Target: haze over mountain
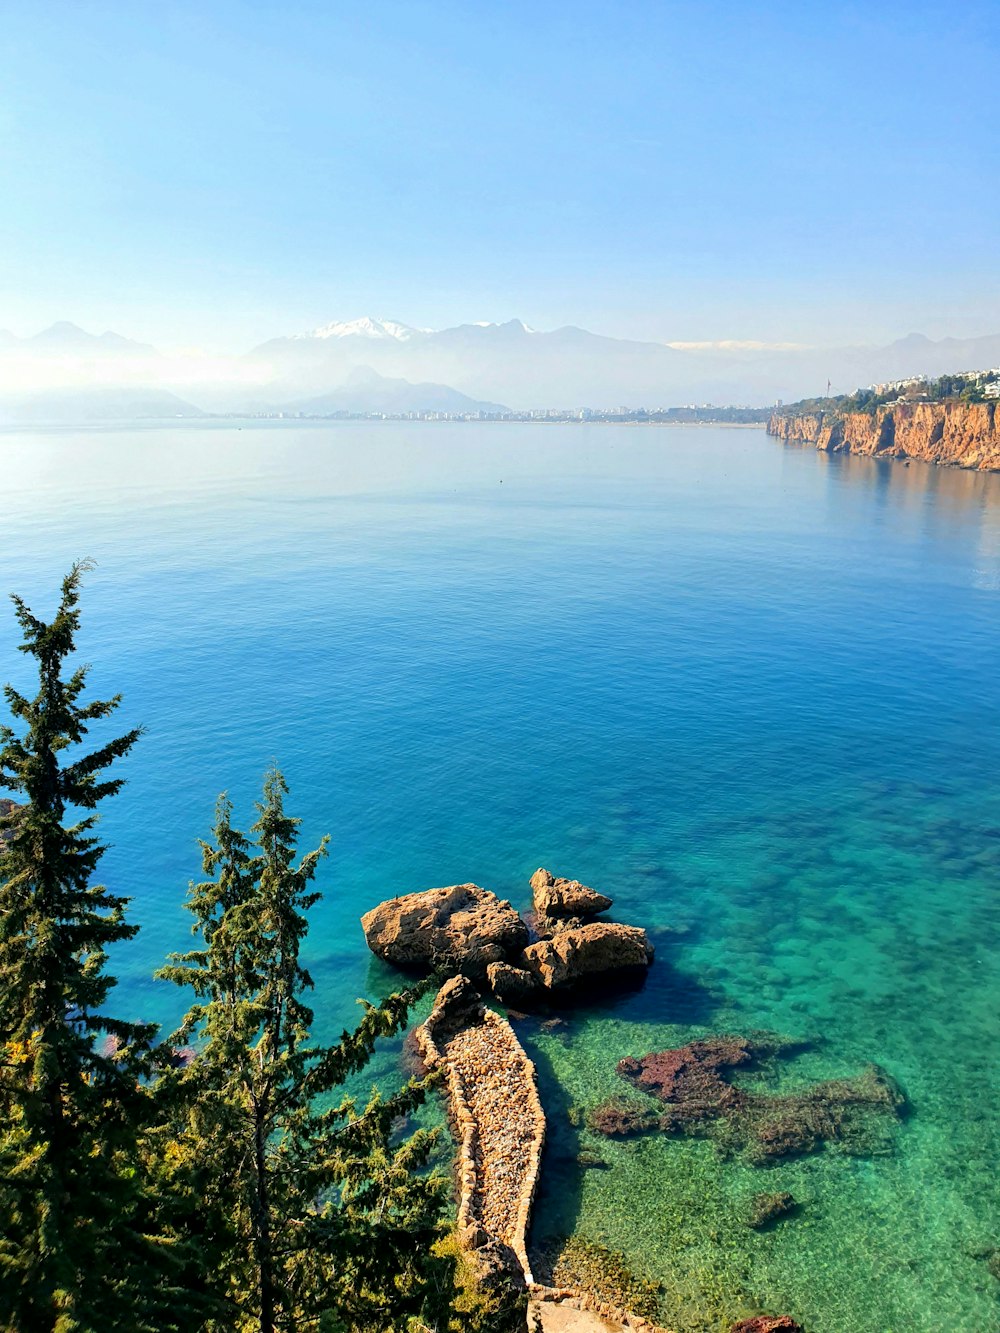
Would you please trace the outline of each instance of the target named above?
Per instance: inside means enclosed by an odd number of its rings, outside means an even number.
[[[67,390],[156,390],[179,395],[193,411],[412,412],[555,408],[666,407],[694,403],[765,405],[826,392],[848,392],[862,385],[914,374],[990,368],[1000,364],[1000,336],[934,341],[916,333],[884,346],[805,347],[796,344],[736,341],[666,343],[609,337],[573,326],[537,332],[519,320],[473,323],[433,330],[368,316],[272,339],[242,354],[208,357],[196,351],[167,354],[111,331],[96,335],[65,321],[24,339],[0,333],[0,404],[27,403],[26,395],[63,394],[53,404],[57,419],[65,420]],[[38,397],[31,411],[36,420],[44,405]],[[166,415],[176,415],[165,399]]]

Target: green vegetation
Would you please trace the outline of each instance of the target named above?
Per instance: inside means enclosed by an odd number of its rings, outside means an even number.
[[[900,402],[934,402],[955,401],[973,403],[989,401],[988,387],[1000,381],[1000,372],[996,371],[945,374],[933,380],[916,379],[908,381],[895,381],[891,384],[858,389],[849,395],[810,398],[784,405],[778,410],[780,415],[812,415],[820,412],[840,416],[852,413],[867,413],[872,416],[879,408]]]
[[[412,1079],[387,1096],[375,1090],[364,1107],[334,1093],[366,1065],[378,1040],[404,1028],[421,987],[366,1006],[360,1025],[331,1047],[311,1043],[310,977],[299,961],[309,910],[319,896],[312,885],[327,842],[297,859],[297,820],[285,812],[286,784],[277,769],[269,771],[249,836],[234,828],[229,800],[220,797],[211,841],[201,843],[205,878],[187,895],[197,947],[171,958],[159,976],[193,991],[194,1000],[178,1032],[162,1043],[153,1027],[115,1019],[105,1009],[115,983],[107,968],[107,949],[134,937],[124,900],[92,881],[104,848],[95,835],[96,805],[122,785],[108,771],[140,738],[135,729],[81,754],[88,727],[115,712],[119,698],[83,702],[87,668],[66,672],[79,625],[78,598],[85,565],[76,565],[64,581],[57,616],[45,624],[14,598],[25,651],[37,661],[39,688],[32,701],[7,686],[6,698],[19,730],[0,728],[0,781],[19,801],[0,803],[0,1328],[9,1333],[93,1333],[108,1329],[350,1333],[504,1333],[517,1315],[514,1301],[477,1291],[446,1223],[447,1179],[428,1167],[435,1134],[400,1129],[435,1079]]]

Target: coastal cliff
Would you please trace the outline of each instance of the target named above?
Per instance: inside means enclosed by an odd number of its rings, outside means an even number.
[[[898,459],[908,459],[985,471],[1000,471],[1000,405],[996,402],[972,402],[947,401],[898,403],[877,408],[874,412],[817,412],[800,415],[773,413],[768,424],[768,434],[787,441],[813,444],[819,450]]]

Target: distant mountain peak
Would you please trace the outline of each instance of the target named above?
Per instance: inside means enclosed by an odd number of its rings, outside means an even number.
[[[49,326],[28,340],[34,342],[46,341],[69,338],[74,339],[90,339],[92,335],[87,334],[81,327],[68,320],[60,320]]]
[[[504,322],[490,321],[477,321],[473,322],[472,327],[487,329],[499,329],[518,330],[527,334],[531,334],[537,331],[519,319],[512,319]]]
[[[92,334],[70,321],[63,320],[56,322],[32,337],[22,340],[24,346],[39,347],[52,351],[98,350],[102,351],[151,352],[152,348],[111,331],[106,331],[99,335]]]
[[[393,321],[366,316],[351,321],[341,322],[332,322],[304,334],[293,335],[296,339],[309,338],[322,339],[356,337],[379,340],[407,341],[416,335],[431,331],[412,327]]]

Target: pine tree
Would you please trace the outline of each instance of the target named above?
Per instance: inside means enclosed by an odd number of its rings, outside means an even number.
[[[447,1278],[450,1267],[434,1255],[445,1181],[425,1170],[434,1136],[419,1130],[397,1143],[393,1128],[421,1103],[431,1080],[413,1080],[385,1100],[375,1092],[360,1114],[349,1098],[332,1105],[331,1094],[369,1061],[377,1039],[399,1032],[422,988],[391,996],[378,1006],[367,1004],[359,1026],[330,1048],[310,1043],[313,1014],[302,998],[313,984],[299,957],[309,910],[319,896],[311,885],[328,840],[296,862],[297,820],[284,813],[286,785],[278,770],[268,773],[251,839],[233,827],[231,803],[220,797],[212,842],[201,843],[206,881],[192,886],[187,903],[201,947],[173,957],[159,975],[194,989],[196,998],[173,1042],[179,1048],[194,1044],[185,1063],[164,1073],[158,1091],[175,1118],[162,1146],[163,1160],[172,1162],[172,1191],[198,1201],[211,1258],[207,1269],[226,1310],[207,1326],[267,1333],[300,1329],[403,1330]]]
[[[154,1028],[113,1018],[103,1011],[116,979],[106,970],[107,949],[133,937],[138,929],[125,919],[126,899],[91,881],[105,849],[95,833],[98,803],[119,791],[123,780],[106,776],[112,765],[131,750],[141,733],[135,728],[86,752],[82,748],[90,726],[111,716],[120,697],[84,702],[87,666],[64,673],[75,648],[81,579],[88,566],[80,562],[64,579],[58,612],[49,624],[35,617],[19,597],[12,598],[24,639],[20,649],[37,662],[38,693],[30,700],[8,684],[5,697],[20,732],[0,726],[0,784],[19,798],[0,818],[0,1325],[17,1333],[122,1328],[148,1329],[174,1327],[167,1312],[175,1294],[163,1288],[170,1262],[141,1228],[145,1210],[137,1168],[137,1139],[153,1105],[142,1082]]]

